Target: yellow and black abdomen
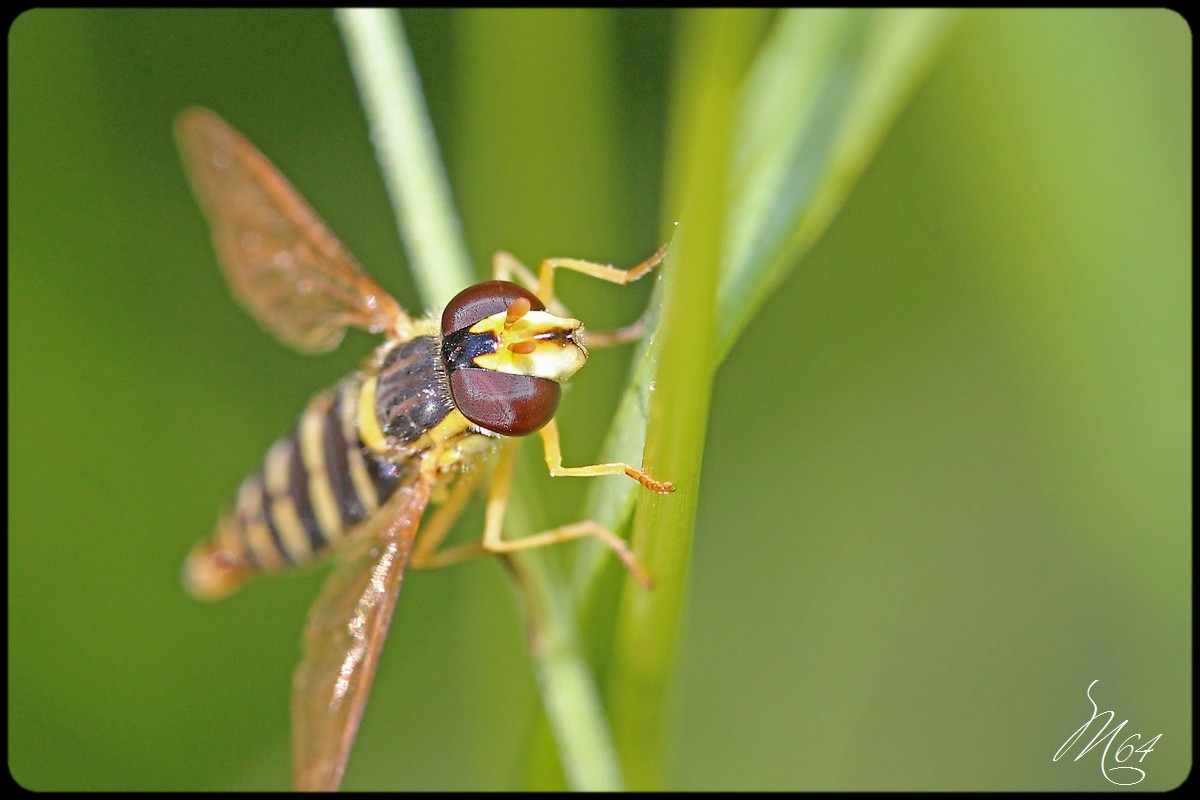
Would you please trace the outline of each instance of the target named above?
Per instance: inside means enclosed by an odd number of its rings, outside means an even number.
[[[419,337],[410,341],[387,346],[375,374],[357,375],[312,399],[291,431],[272,445],[258,468],[243,481],[231,509],[223,515],[212,538],[194,549],[185,566],[185,583],[194,595],[211,600],[226,595],[253,573],[276,571],[317,561],[371,517],[406,478],[408,471],[418,468],[417,449],[402,457],[405,445],[417,442],[454,410],[438,361],[436,337]]]

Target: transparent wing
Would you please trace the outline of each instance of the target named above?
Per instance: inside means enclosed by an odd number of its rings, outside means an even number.
[[[373,680],[420,520],[432,491],[434,478],[419,474],[411,484],[398,489],[381,513],[389,516],[379,532],[349,546],[353,549],[335,567],[310,613],[304,637],[304,655],[294,677],[292,701],[293,729],[293,787],[299,791],[332,791],[338,789]]]
[[[176,135],[193,188],[209,221],[220,262],[235,295],[261,325],[287,345],[306,352],[323,352],[336,347],[348,325],[379,332],[409,320],[398,304],[373,281],[285,178],[252,144],[212,111],[192,107],[181,114],[176,123]]]

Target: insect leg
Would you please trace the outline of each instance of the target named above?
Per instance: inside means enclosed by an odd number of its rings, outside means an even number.
[[[649,588],[652,582],[625,541],[594,521],[588,520],[563,526],[513,540],[503,540],[502,534],[507,502],[518,450],[519,440],[508,440],[502,445],[488,498],[484,535],[482,545],[486,550],[495,553],[507,553],[539,547],[589,536],[599,539],[615,553],[636,580]]]
[[[660,482],[639,469],[622,462],[589,465],[577,467],[563,467],[558,430],[555,419],[551,419],[539,432],[542,438],[546,462],[551,476],[575,476],[588,477],[605,475],[624,474],[636,480],[650,490],[659,493],[667,493],[675,491],[672,482]]]
[[[460,515],[477,486],[479,476],[484,470],[474,470],[459,478],[447,497],[424,525],[409,563],[413,568],[420,569],[438,568],[459,563],[484,555],[488,552],[479,542],[453,547],[439,552],[438,548],[444,540],[451,527]]]
[[[586,344],[589,350],[608,347],[635,341],[641,338],[645,332],[646,324],[646,311],[642,316],[632,324],[621,328],[609,331],[595,331],[588,329],[586,335]]]
[[[559,300],[545,298],[540,295],[537,277],[526,266],[510,253],[503,251],[498,251],[493,256],[493,275],[495,279],[510,281],[515,280],[537,294],[543,301],[551,312],[558,316],[576,318]]]
[[[543,292],[545,277],[541,281],[523,264],[509,253],[501,251],[493,255],[493,275],[498,280],[510,280],[515,278],[539,296],[551,312],[559,316],[576,318],[561,302]],[[545,276],[548,262],[552,264],[549,269],[561,267],[583,271],[605,280],[624,284],[640,277],[659,263],[665,254],[665,245],[647,261],[629,270],[622,270],[609,266],[573,259],[548,259],[541,265]],[[643,335],[646,327],[646,319],[644,315],[632,324],[612,331],[601,331],[587,330],[587,345],[589,349],[602,348],[635,341]],[[596,274],[593,270],[623,274],[623,278],[614,278]],[[552,292],[552,277],[548,290]]]
[[[537,294],[544,302],[549,303],[553,297],[554,270],[561,268],[577,271],[607,282],[625,284],[640,278],[661,263],[667,252],[668,245],[664,244],[649,258],[634,267],[627,269],[572,258],[549,258],[542,261],[540,270]]]

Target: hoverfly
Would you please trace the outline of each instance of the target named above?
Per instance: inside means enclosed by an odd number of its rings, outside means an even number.
[[[192,549],[184,565],[184,585],[196,598],[215,599],[228,595],[254,574],[277,572],[336,554],[338,560],[309,615],[292,694],[294,787],[309,790],[337,789],[366,703],[406,567],[440,567],[486,553],[505,553],[590,536],[611,547],[638,581],[650,583],[625,541],[591,520],[512,540],[500,538],[518,438],[539,432],[551,476],[628,475],[653,492],[668,493],[673,487],[624,462],[564,468],[554,416],[563,382],[588,360],[581,324],[553,299],[554,270],[568,269],[621,285],[640,278],[661,262],[665,248],[629,270],[573,259],[544,259],[537,277],[507,253],[494,256],[494,280],[468,287],[451,300],[440,315],[413,319],[375,283],[276,168],[248,141],[212,111],[193,107],[178,117],[175,132],[193,189],[208,220],[221,266],[236,298],[266,330],[291,347],[314,354],[335,348],[349,325],[384,335],[384,340],[356,373],[309,401],[292,430],[272,445],[258,468],[246,478],[210,538]],[[480,543],[438,548],[477,485],[481,461],[499,451],[487,499],[485,530]],[[593,333],[592,346],[630,339],[633,327],[601,337]],[[423,527],[420,522],[429,505],[436,505]]]

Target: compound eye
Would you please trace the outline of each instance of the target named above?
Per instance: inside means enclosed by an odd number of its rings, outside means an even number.
[[[480,368],[460,368],[450,373],[451,394],[458,409],[468,420],[484,429],[507,436],[523,436],[533,433],[545,425],[555,414],[561,395],[561,386],[554,381],[529,375],[504,373]]]
[[[493,280],[468,287],[455,296],[447,305],[442,315],[441,329],[444,336],[471,326],[488,317],[501,312],[506,312],[513,301],[520,297],[526,298],[530,303],[532,310],[545,311],[545,306],[534,293],[512,282]]]

